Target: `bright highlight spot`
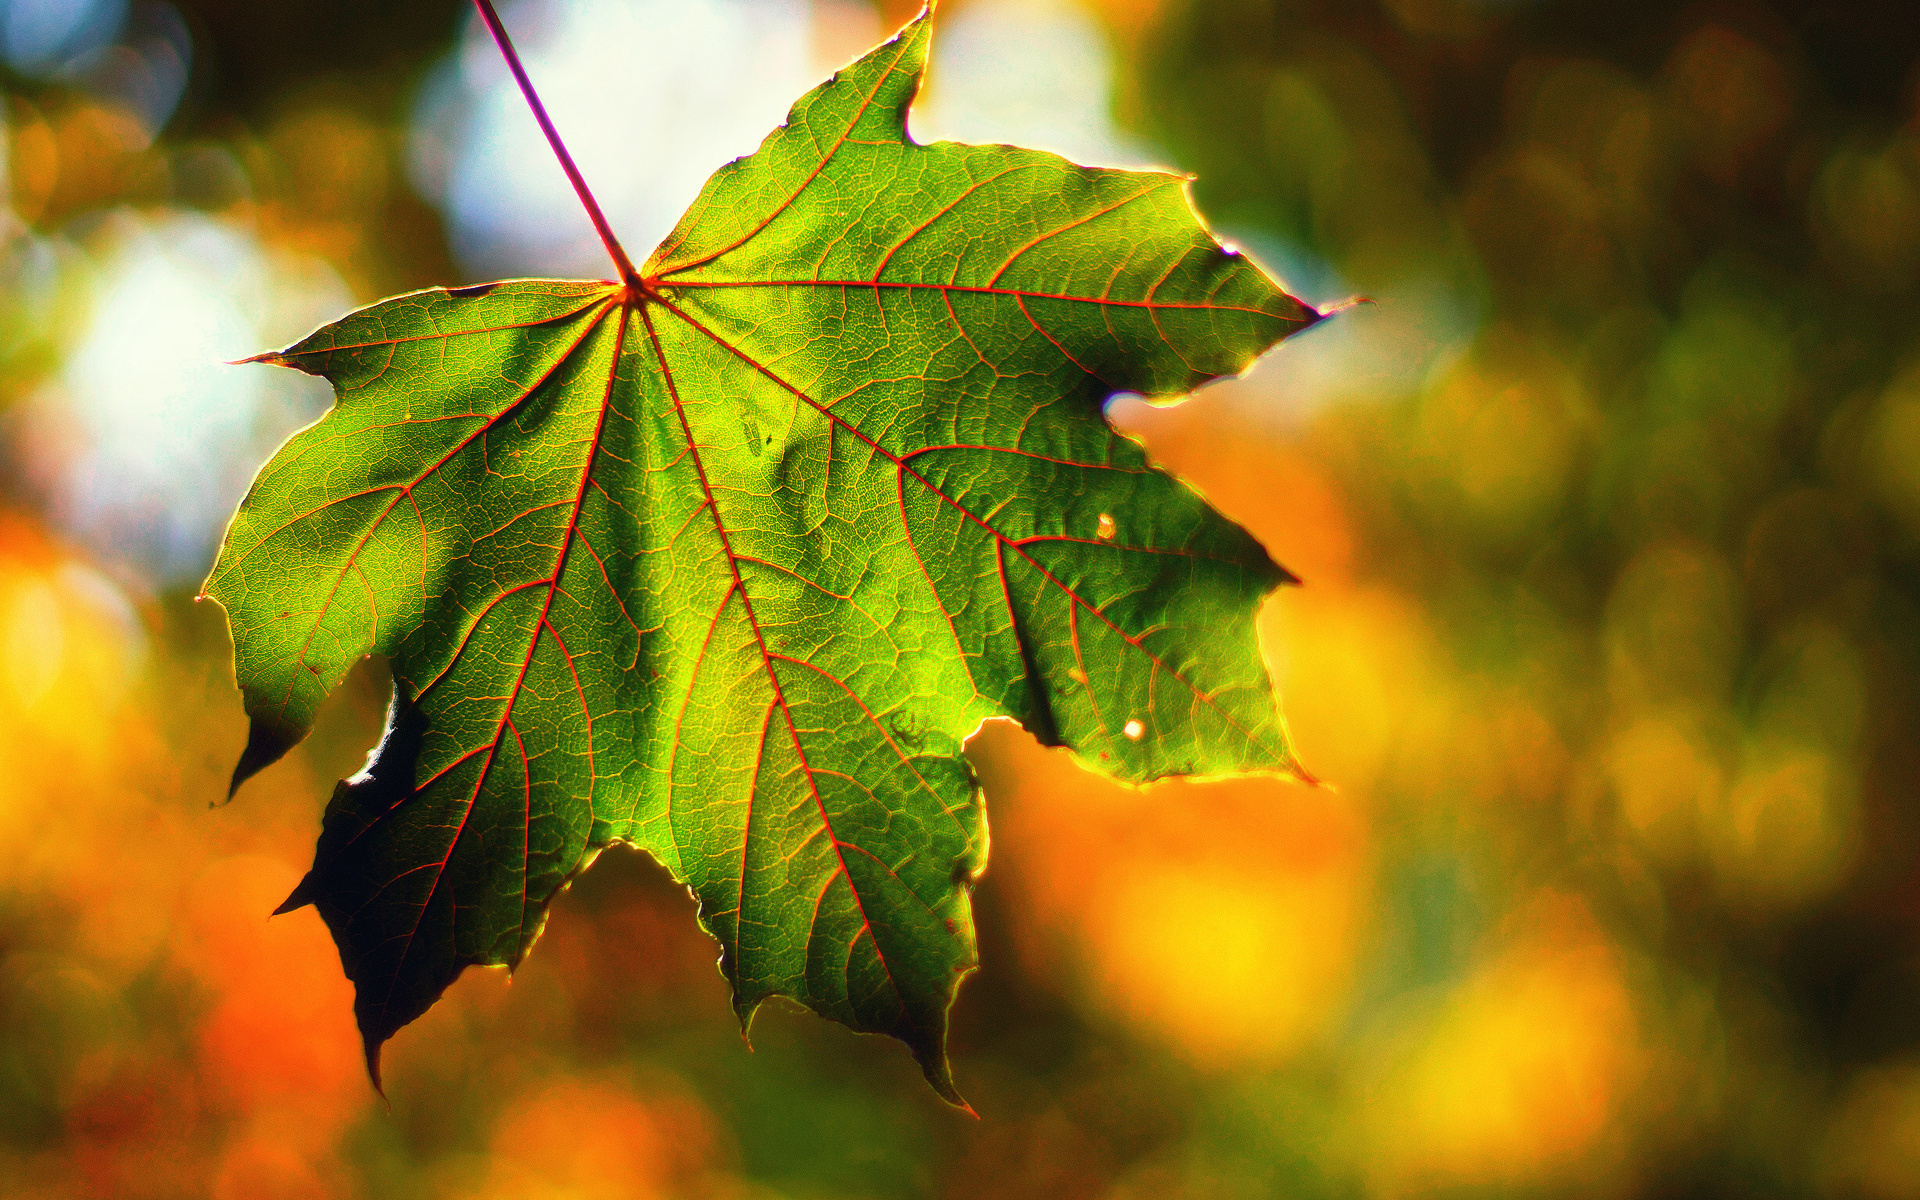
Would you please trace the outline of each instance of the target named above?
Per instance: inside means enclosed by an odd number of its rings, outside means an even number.
[[[1056,152],[1085,165],[1133,167],[1161,166],[1160,156],[1150,147],[1118,130],[1109,116],[1112,77],[1111,51],[1101,27],[1082,8],[1059,0],[979,0],[941,16],[926,91],[910,118],[915,139],[1014,144]]]
[[[730,158],[749,154],[820,74],[811,63],[809,7],[798,0],[520,0],[500,12],[541,98],[618,236],[636,262],[666,236],[712,172]],[[445,204],[456,255],[476,275],[605,276],[611,268],[580,205],[490,38],[472,21],[460,50],[432,75],[418,101],[412,144],[413,176],[423,192]]]
[[[294,428],[316,417],[330,398],[325,384],[293,372],[227,364],[306,331],[319,317],[347,307],[348,298],[337,280],[322,269],[292,281],[249,234],[202,216],[178,215],[151,222],[124,215],[114,219],[99,255],[96,298],[83,332],[57,379],[32,400],[24,417],[26,439],[41,449],[26,461],[53,464],[46,485],[61,522],[108,557],[138,567],[162,584],[196,581],[210,565],[216,540],[257,464]]]
[[[546,108],[630,256],[639,261],[670,232],[715,169],[754,150],[801,95],[888,32],[855,0],[643,0],[522,0],[501,10]],[[603,277],[610,266],[573,193],[491,41],[475,22],[457,52],[429,79],[417,102],[410,152],[415,185],[447,211],[456,256],[476,278],[515,275]],[[941,19],[927,94],[912,116],[916,138],[1028,144],[1097,165],[1147,165],[1155,157],[1120,133],[1107,115],[1111,75],[1105,35],[1087,14],[1067,4],[984,2],[957,9]],[[608,103],[608,80],[618,80],[619,103]]]
[[[1517,915],[1514,942],[1451,995],[1439,1011],[1405,1031],[1387,1054],[1400,1057],[1388,1079],[1366,1088],[1362,1105],[1373,1130],[1367,1142],[1381,1153],[1371,1165],[1377,1194],[1402,1195],[1450,1186],[1488,1186],[1549,1177],[1578,1163],[1595,1148],[1641,1069],[1638,1025],[1620,959],[1581,902],[1551,894]]]

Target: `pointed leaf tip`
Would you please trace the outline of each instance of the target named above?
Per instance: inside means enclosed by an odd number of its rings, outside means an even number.
[[[370,1082],[375,1091],[391,1111],[391,1099],[385,1094],[382,1073],[382,1051],[386,1037],[376,1039],[363,1030],[363,1046],[366,1066]]]
[[[301,735],[276,723],[256,717],[250,724],[248,741],[233,771],[225,800],[230,801],[245,782],[280,759],[299,742]]]
[[[1294,772],[1255,631],[1259,604],[1285,576],[1254,540],[1104,422],[1101,405],[1118,390],[1168,398],[1243,369],[1269,347],[1323,317],[1217,243],[1167,175],[1087,168],[1015,147],[913,143],[904,125],[930,36],[931,3],[915,24],[800,100],[757,153],[719,170],[625,296],[601,283],[531,280],[397,297],[352,314],[285,351],[254,357],[328,378],[338,403],[282,449],[243,502],[207,590],[228,609],[240,679],[258,718],[233,787],[290,749],[355,661],[376,652],[391,661],[396,689],[386,737],[366,771],[335,790],[310,874],[281,907],[317,906],[354,981],[369,1078],[382,1095],[381,1047],[469,966],[518,962],[562,886],[611,840],[643,846],[694,892],[738,994],[783,996],[850,1027],[906,1040],[937,1095],[978,1117],[954,1086],[944,1039],[957,977],[978,962],[969,893],[987,862],[986,814],[961,745],[985,719],[1009,718],[1114,777]]]
[[[283,902],[273,911],[272,916],[284,915],[297,910],[314,902],[317,885],[314,873],[310,870],[301,880]]]
[[[927,1067],[924,1071],[925,1077],[936,1093],[947,1103],[978,1120],[978,1114],[958,1091],[952,1079],[949,1065],[943,1060],[938,1069]]]

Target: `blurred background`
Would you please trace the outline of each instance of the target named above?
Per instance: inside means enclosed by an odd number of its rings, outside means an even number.
[[[996,841],[978,903],[984,964],[955,1009],[955,1072],[981,1121],[941,1105],[899,1046],[769,1006],[745,1049],[688,897],[638,854],[610,853],[571,891],[518,977],[475,971],[389,1048],[389,1110],[366,1082],[337,957],[314,910],[265,919],[308,864],[324,797],[378,736],[386,685],[375,664],[350,679],[309,744],[215,809],[245,732],[219,612],[192,602],[226,517],[265,455],[330,401],[323,385],[288,371],[222,366],[392,291],[513,274],[604,274],[589,226],[460,0],[0,0],[0,1191],[12,1197],[710,1197],[1920,1196],[1920,19],[1896,0],[947,0],[917,134],[1045,145],[1089,162],[1188,169],[1207,217],[1310,301],[1372,298],[1177,408],[1116,401],[1111,414],[1307,581],[1268,606],[1261,629],[1304,760],[1334,789],[1239,780],[1121,790],[1006,727],[976,740]],[[858,0],[522,0],[502,6],[560,127],[635,254],[661,236],[713,166],[750,149],[801,91],[911,13]]]

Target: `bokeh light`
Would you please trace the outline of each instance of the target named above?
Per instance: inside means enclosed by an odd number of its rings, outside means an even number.
[[[994,861],[976,896],[984,962],[954,1010],[955,1072],[979,1122],[931,1097],[900,1048],[770,1005],[744,1043],[686,893],[641,856],[611,849],[560,902],[539,946],[517,973],[473,972],[389,1047],[387,1104],[368,1086],[336,951],[312,910],[265,919],[304,872],[331,783],[363,762],[387,700],[379,663],[353,673],[306,744],[219,806],[244,731],[219,613],[192,601],[227,516],[265,456],[328,401],[316,380],[262,366],[228,366],[384,293],[506,274],[604,275],[603,255],[518,95],[465,3],[0,0],[0,763],[0,1192],[31,1197],[1066,1197],[1799,1195],[1888,1199],[1920,1195],[1920,336],[1920,41],[1892,2],[1592,6],[1568,0],[947,0],[915,136],[1034,144],[1092,162],[1190,171],[1209,222],[1314,303],[1353,306],[1235,379],[1173,407],[1117,398],[1108,414],[1302,577],[1261,613],[1262,642],[1315,790],[1257,778],[1118,786],[1001,722],[971,743],[994,825]],[[802,91],[910,15],[893,0],[517,0],[502,7],[554,117],[631,251],[661,238],[714,167],[752,149]]]
[[[298,266],[280,270],[247,233],[197,215],[177,214],[152,222],[121,213],[93,241],[93,303],[57,377],[24,407],[21,438],[39,445],[42,465],[63,457],[51,504],[62,523],[108,556],[135,563],[160,584],[179,584],[196,580],[253,471],[252,460],[319,415],[329,398],[325,386],[290,373],[234,364],[264,346],[286,343],[346,304],[349,295],[321,269],[302,279]]]
[[[608,0],[563,4],[522,0],[504,9],[546,105],[605,210],[637,249],[662,241],[715,167],[751,151],[817,77],[863,51],[882,31],[869,8],[842,0],[675,0]],[[458,50],[439,65],[420,92],[409,157],[416,184],[445,206],[456,251],[465,269],[485,277],[531,273],[597,276],[605,273],[604,256],[590,227],[582,237],[577,202],[490,39],[472,20]],[[610,102],[603,80],[622,79],[618,102]]]

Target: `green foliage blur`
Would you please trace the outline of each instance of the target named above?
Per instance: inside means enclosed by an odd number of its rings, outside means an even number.
[[[220,516],[276,442],[328,399],[263,368],[218,368],[367,299],[470,275],[441,197],[421,183],[417,100],[468,28],[461,3],[6,0],[0,6],[6,173],[0,252],[0,1074],[0,1192],[9,1196],[456,1197],[1920,1196],[1920,20],[1892,0],[1589,4],[1580,0],[946,0],[940,19],[1075,20],[1099,35],[1121,133],[1184,171],[1212,223],[1317,304],[1367,297],[1234,380],[1170,409],[1119,400],[1111,414],[1307,581],[1270,604],[1262,628],[1302,757],[1329,788],[1229,779],[1120,789],[1010,728],[988,727],[973,746],[997,837],[979,905],[983,965],[955,1009],[954,1068],[979,1122],[934,1099],[901,1049],[787,1010],[765,1012],[743,1045],[688,897],[639,856],[610,852],[572,889],[517,978],[476,971],[388,1050],[388,1108],[366,1083],[337,956],[312,910],[265,921],[308,864],[324,798],[378,737],[386,691],[376,663],[348,683],[312,741],[223,807],[212,807],[245,735],[220,614],[192,601]],[[762,2],[801,15],[842,58],[906,8]],[[205,334],[174,376],[142,365]]]

